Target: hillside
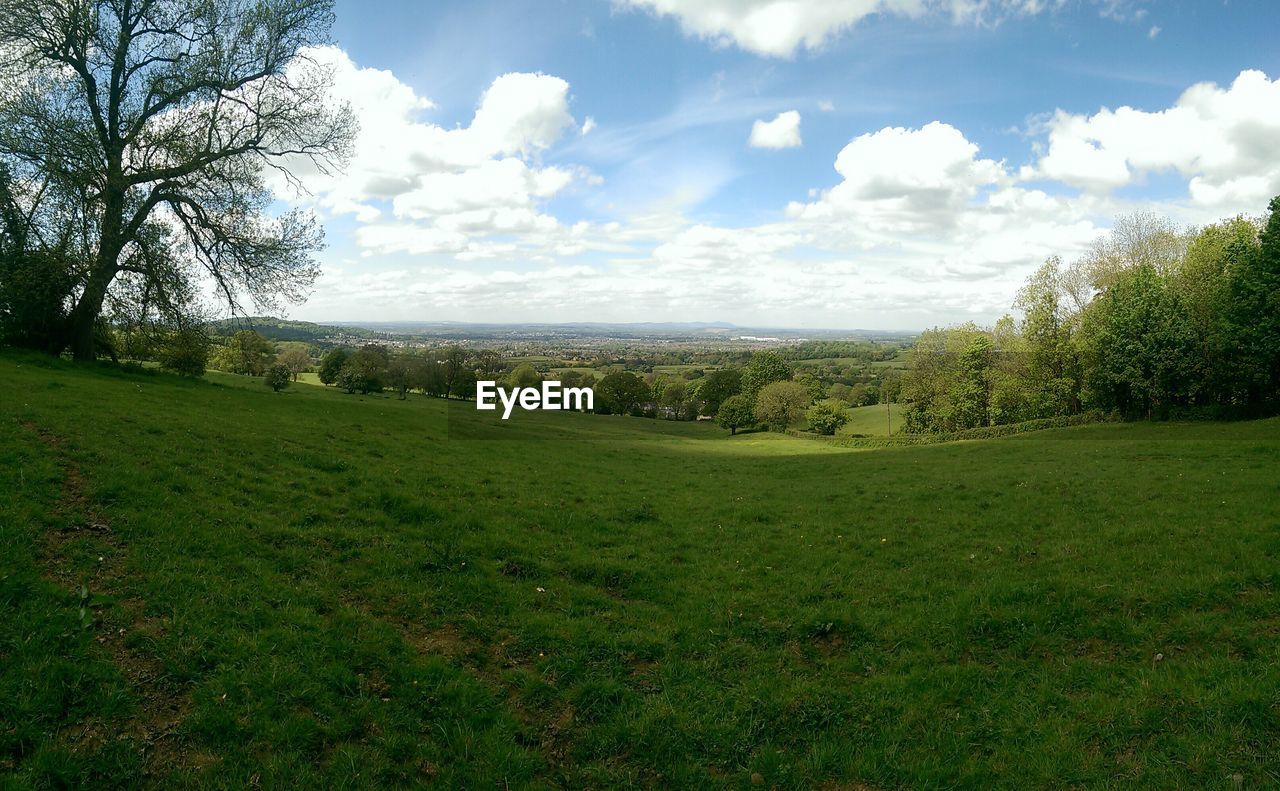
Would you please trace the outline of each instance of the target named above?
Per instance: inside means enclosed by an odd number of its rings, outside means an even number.
[[[1280,423],[1104,425],[929,447],[856,452],[768,433],[731,437],[706,424],[550,413],[498,425],[461,402],[348,396],[305,383],[273,395],[259,380],[211,373],[207,383],[0,353],[0,755],[0,772],[21,787],[130,785],[139,775],[154,785],[339,787],[437,782],[443,787],[924,787],[1254,787],[1280,783],[1279,657]]]

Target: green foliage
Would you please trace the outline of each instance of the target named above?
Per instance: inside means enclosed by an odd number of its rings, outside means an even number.
[[[742,391],[742,374],[737,368],[724,368],[709,372],[701,380],[697,393],[698,397],[703,403],[703,413],[709,415],[716,415],[724,401]]]
[[[273,364],[264,372],[264,381],[267,386],[271,388],[273,392],[279,392],[288,386],[292,379],[292,374],[288,367],[280,364]]]
[[[800,383],[789,381],[776,381],[763,387],[756,398],[754,408],[754,414],[757,421],[777,430],[782,430],[801,419],[811,402],[809,389]]]
[[[506,377],[504,384],[508,389],[515,388],[535,387],[540,385],[543,380],[542,376],[530,363],[522,363],[514,368],[512,372]]]
[[[214,356],[214,367],[230,373],[254,376],[262,376],[273,361],[275,352],[273,344],[254,330],[242,330],[235,333]]]
[[[755,405],[752,399],[744,394],[735,394],[727,398],[721,403],[717,416],[717,423],[723,428],[730,429],[731,435],[735,435],[738,429],[757,425],[755,414]]]
[[[288,369],[294,381],[297,381],[299,375],[309,370],[313,362],[304,349],[294,346],[280,353],[277,358],[277,362]]]
[[[208,363],[212,343],[204,327],[189,326],[170,330],[163,334],[156,355],[161,368],[186,376],[198,377],[204,375]]]
[[[339,347],[328,350],[321,359],[318,370],[318,377],[322,384],[328,385],[336,384],[350,354],[347,349]]]
[[[377,345],[369,344],[352,353],[344,363],[336,383],[342,389],[349,394],[356,393],[367,394],[381,391],[385,386],[388,375],[389,355],[386,349]]]
[[[791,366],[775,351],[758,351],[753,354],[750,360],[743,370],[741,384],[743,393],[754,399],[763,388],[771,383],[790,380],[793,373]]]
[[[641,378],[632,373],[624,371],[614,371],[602,378],[595,386],[595,411],[605,414],[628,414],[651,398],[651,390]]]
[[[823,435],[833,435],[849,421],[847,405],[843,402],[832,400],[823,400],[810,407],[806,413],[806,418],[811,428],[816,432]]]

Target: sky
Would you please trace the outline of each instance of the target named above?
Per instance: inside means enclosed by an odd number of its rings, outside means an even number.
[[[386,320],[516,322],[726,321],[748,326],[912,330],[967,321],[990,323],[1009,311],[1020,283],[1050,254],[1074,259],[1120,215],[1148,210],[1193,227],[1242,213],[1257,216],[1280,190],[1280,51],[1273,39],[1280,12],[1273,0],[488,0],[362,3],[338,0],[332,44],[306,53],[334,71],[333,100],[349,102],[361,123],[352,158],[341,175],[299,171],[305,191],[277,185],[282,202],[317,213],[327,231],[321,276],[309,301],[288,311],[292,318],[319,321]]]

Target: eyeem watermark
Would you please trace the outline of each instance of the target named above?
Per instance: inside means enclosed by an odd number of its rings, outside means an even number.
[[[516,387],[509,390],[497,386],[496,381],[478,381],[476,391],[476,410],[497,410],[497,401],[501,401],[503,408],[502,420],[507,420],[517,405],[524,410],[594,410],[594,392],[591,388],[563,387],[559,381],[543,381],[540,387]]]

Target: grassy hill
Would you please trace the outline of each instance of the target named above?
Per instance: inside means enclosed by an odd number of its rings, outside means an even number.
[[[349,787],[437,782],[443,787],[1045,787],[1258,787],[1280,783],[1280,606],[1280,421],[1217,425],[1106,425],[939,446],[856,452],[766,433],[731,438],[710,426],[571,414],[539,414],[499,424],[465,404],[348,396],[305,384],[274,395],[257,380],[218,375],[203,383],[0,353],[0,774],[16,787],[148,785]]]

